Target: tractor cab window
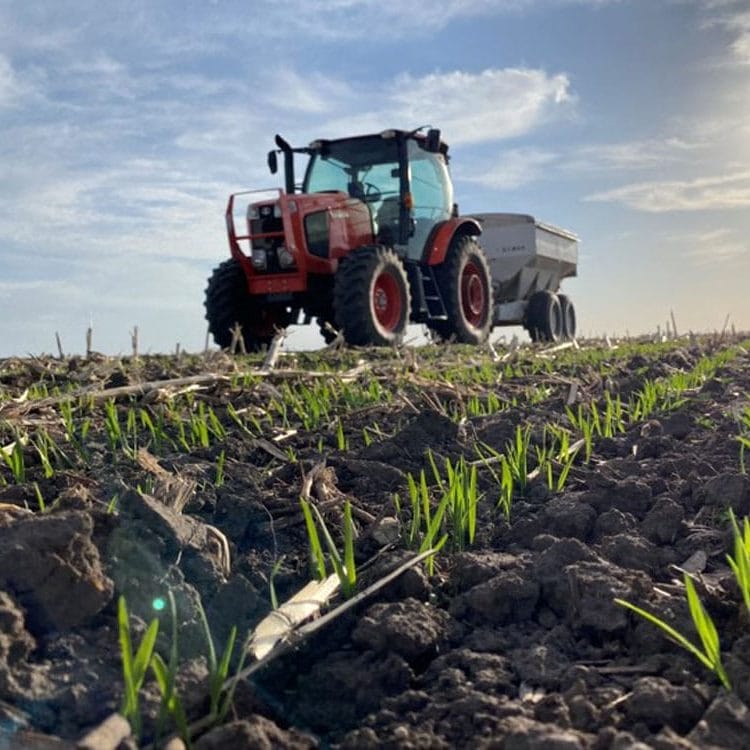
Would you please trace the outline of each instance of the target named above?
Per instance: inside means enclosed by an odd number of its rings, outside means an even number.
[[[409,240],[407,252],[410,257],[420,258],[429,234],[436,223],[449,219],[452,213],[453,201],[453,192],[445,158],[442,154],[425,151],[417,141],[410,139],[408,143],[408,155],[410,167],[410,188],[413,204],[412,214],[413,232]]]
[[[305,191],[309,193],[334,190],[346,192],[348,183],[350,179],[347,172],[348,165],[334,158],[324,158],[319,155],[315,155],[307,176]]]

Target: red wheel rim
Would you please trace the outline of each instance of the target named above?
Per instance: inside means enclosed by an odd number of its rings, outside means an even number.
[[[402,295],[396,278],[387,272],[382,272],[377,276],[373,285],[372,296],[373,309],[378,323],[386,330],[393,331],[399,324],[402,312]]]
[[[487,296],[483,276],[479,266],[470,260],[464,267],[461,277],[461,304],[464,317],[469,324],[475,327],[480,327],[484,321]]]

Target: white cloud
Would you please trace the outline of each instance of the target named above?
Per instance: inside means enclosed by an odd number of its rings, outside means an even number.
[[[674,234],[667,237],[667,241],[679,248],[681,256],[686,258],[696,267],[715,266],[731,263],[746,262],[750,257],[750,244],[746,238],[738,238],[734,230],[726,228],[712,230],[690,234],[684,233]]]
[[[740,208],[750,206],[750,171],[746,170],[732,174],[688,180],[667,180],[636,183],[589,195],[583,199],[589,201],[618,203],[637,210],[654,213],[660,213],[670,211],[693,211]]]
[[[30,87],[21,80],[8,59],[4,55],[0,54],[0,109],[17,105],[25,94],[30,93]]]
[[[704,27],[717,27],[725,29],[733,39],[727,46],[729,53],[729,62],[742,65],[750,65],[750,12],[747,8],[747,0],[710,0],[704,3],[706,15]]]
[[[563,117],[572,107],[574,100],[568,78],[563,74],[551,75],[542,70],[507,68],[503,69],[488,69],[478,73],[457,70],[420,76],[404,73],[381,85],[378,90],[362,86],[364,93],[360,93],[356,84],[350,84],[347,97],[343,96],[331,102],[334,114],[327,122],[322,123],[322,131],[331,138],[363,132],[376,132],[387,127],[415,127],[428,124],[441,128],[446,139],[452,145],[497,141],[526,134],[546,121]],[[371,109],[373,100],[379,104],[377,111]]]
[[[565,159],[564,168],[578,171],[627,170],[662,167],[667,163],[676,163],[693,156],[695,151],[705,147],[705,144],[698,141],[689,141],[676,137],[669,137],[661,139],[651,139],[587,145],[574,148]]]
[[[394,113],[402,122],[421,124],[428,122],[441,126],[453,144],[498,140],[522,135],[554,115],[558,115],[564,106],[572,102],[568,78],[565,74],[548,75],[545,71],[519,68],[486,69],[478,74],[459,71],[432,74],[418,78],[405,73],[395,82],[393,100]]]
[[[530,148],[518,148],[504,151],[498,154],[496,158],[484,159],[481,163],[462,162],[452,170],[456,180],[479,184],[491,189],[504,190],[512,190],[537,180],[544,175],[545,170],[557,161],[558,156],[551,152]]]

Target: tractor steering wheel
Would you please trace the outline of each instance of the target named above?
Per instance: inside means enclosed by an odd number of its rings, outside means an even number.
[[[365,192],[364,201],[367,203],[373,203],[377,202],[382,198],[382,194],[379,188],[375,185],[371,183],[366,182],[362,184],[365,188]]]

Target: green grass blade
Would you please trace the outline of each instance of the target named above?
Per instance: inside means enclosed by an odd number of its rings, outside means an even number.
[[[713,671],[713,664],[701,650],[671,626],[656,616],[645,610],[624,600],[618,599],[614,599],[615,603],[619,605],[627,608],[658,627],[671,639],[698,659],[704,666]]]
[[[303,511],[311,552],[319,580],[323,580],[326,576],[326,570],[325,559],[322,547],[317,530],[310,508],[310,504],[302,498],[300,498],[300,503]]]

